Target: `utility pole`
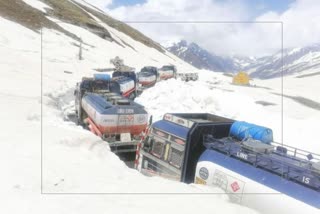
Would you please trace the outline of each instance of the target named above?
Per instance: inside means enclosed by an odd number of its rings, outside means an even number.
[[[82,44],[83,42],[80,36],[80,40],[79,51],[79,60],[83,60],[82,53]]]

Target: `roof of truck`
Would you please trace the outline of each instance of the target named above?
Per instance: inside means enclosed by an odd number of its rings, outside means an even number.
[[[189,128],[190,128],[195,124],[213,124],[211,123],[218,124],[225,124],[225,123],[229,124],[234,122],[234,120],[216,115],[204,113],[168,113],[164,115],[163,120],[169,121],[176,124]]]
[[[189,128],[172,123],[168,121],[162,120],[153,123],[153,128],[156,128],[181,138],[184,139],[188,138],[187,137],[188,131],[189,133]]]

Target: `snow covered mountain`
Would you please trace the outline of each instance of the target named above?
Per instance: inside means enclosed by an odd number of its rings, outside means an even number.
[[[51,0],[29,0],[7,1],[0,1],[1,6],[0,11],[1,16],[5,18],[16,22],[32,30],[38,31],[42,27],[56,30],[76,40],[80,40],[79,35],[62,28],[56,21],[68,23],[82,27],[104,39],[114,42],[123,47],[130,47],[130,45],[123,42],[125,41],[117,41],[119,40],[110,34],[110,32],[102,25],[106,24],[128,35],[137,41],[149,47],[155,48],[157,50],[164,53],[165,51],[156,43],[138,31],[126,24],[114,19],[91,5],[82,0],[59,0],[55,1]]]
[[[188,44],[188,42],[182,39],[181,41],[172,43],[167,48],[167,50],[173,53],[185,61],[200,69],[204,69],[223,72],[237,72],[241,70],[248,72],[252,78],[268,79],[282,76],[282,55],[281,51],[269,56],[261,57],[245,57],[241,56],[223,57],[210,53],[195,43]],[[315,44],[306,47],[285,49],[283,52],[283,60],[284,70],[283,74],[286,76],[301,73],[309,73],[320,67],[320,44]]]
[[[179,41],[172,44],[166,48],[169,51],[190,64],[199,69],[204,69],[221,72],[234,72],[238,70],[238,66],[235,64],[231,58],[227,58],[215,55],[215,54],[209,52],[195,43],[193,42],[189,43],[184,40]]]
[[[316,70],[320,68],[320,44],[315,44],[306,47],[300,48],[295,48],[285,49],[283,52],[283,75],[290,75],[302,73],[311,73]],[[264,79],[278,77],[282,75],[282,55],[281,50],[274,55],[265,57],[259,58],[254,62],[244,68],[250,72],[250,77],[260,78]]]

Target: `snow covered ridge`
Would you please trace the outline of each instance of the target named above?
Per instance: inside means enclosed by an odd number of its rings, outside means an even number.
[[[111,37],[109,33],[102,25],[106,24],[126,34],[149,47],[154,48],[159,51],[165,53],[165,50],[158,44],[138,31],[126,24],[114,19],[93,6],[82,0],[65,0],[61,1],[51,0],[22,0],[20,1],[12,1],[0,8],[0,14],[7,19],[12,20],[28,28],[39,32],[40,28],[44,27],[57,30],[74,39],[80,40],[80,37],[62,29],[53,21],[51,19],[56,19],[60,21],[77,25],[85,28],[104,39],[116,42],[116,38]],[[99,18],[99,22],[90,16],[90,13]],[[125,47],[128,45],[118,44]]]
[[[283,54],[283,75],[287,76],[290,75],[297,75],[301,74],[312,73],[316,69],[320,68],[320,44],[314,44],[306,47],[298,48],[284,49]],[[255,63],[250,65],[245,68],[251,73],[250,77],[257,77],[265,79],[270,78],[278,77],[282,76],[282,55],[280,50],[279,52],[274,54],[274,55],[257,59]]]
[[[320,68],[320,48],[319,44],[316,44],[301,48],[290,48],[284,50],[283,59],[283,65],[284,71],[282,74],[282,56],[281,51],[269,56],[261,57],[241,57],[237,56],[227,57],[223,57],[213,54],[193,43],[188,44],[187,41],[182,40],[180,41],[170,41],[165,48],[185,61],[200,69],[205,69],[214,71],[234,73],[243,70],[249,73],[251,77],[265,79],[274,78],[284,76],[300,74],[301,73],[310,73],[315,69]]]

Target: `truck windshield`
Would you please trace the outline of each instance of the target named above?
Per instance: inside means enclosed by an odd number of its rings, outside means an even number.
[[[143,71],[152,71],[156,70],[156,67],[144,67],[140,70]]]
[[[109,88],[109,83],[105,81],[95,81],[94,83],[93,81],[92,88],[94,90],[108,90]]]
[[[162,160],[179,169],[181,166],[183,159],[184,154],[185,142],[184,140],[169,133],[153,128],[152,133],[154,141],[152,143],[151,153]]]
[[[163,65],[162,70],[166,71],[170,70],[174,70],[172,66],[164,66]]]

